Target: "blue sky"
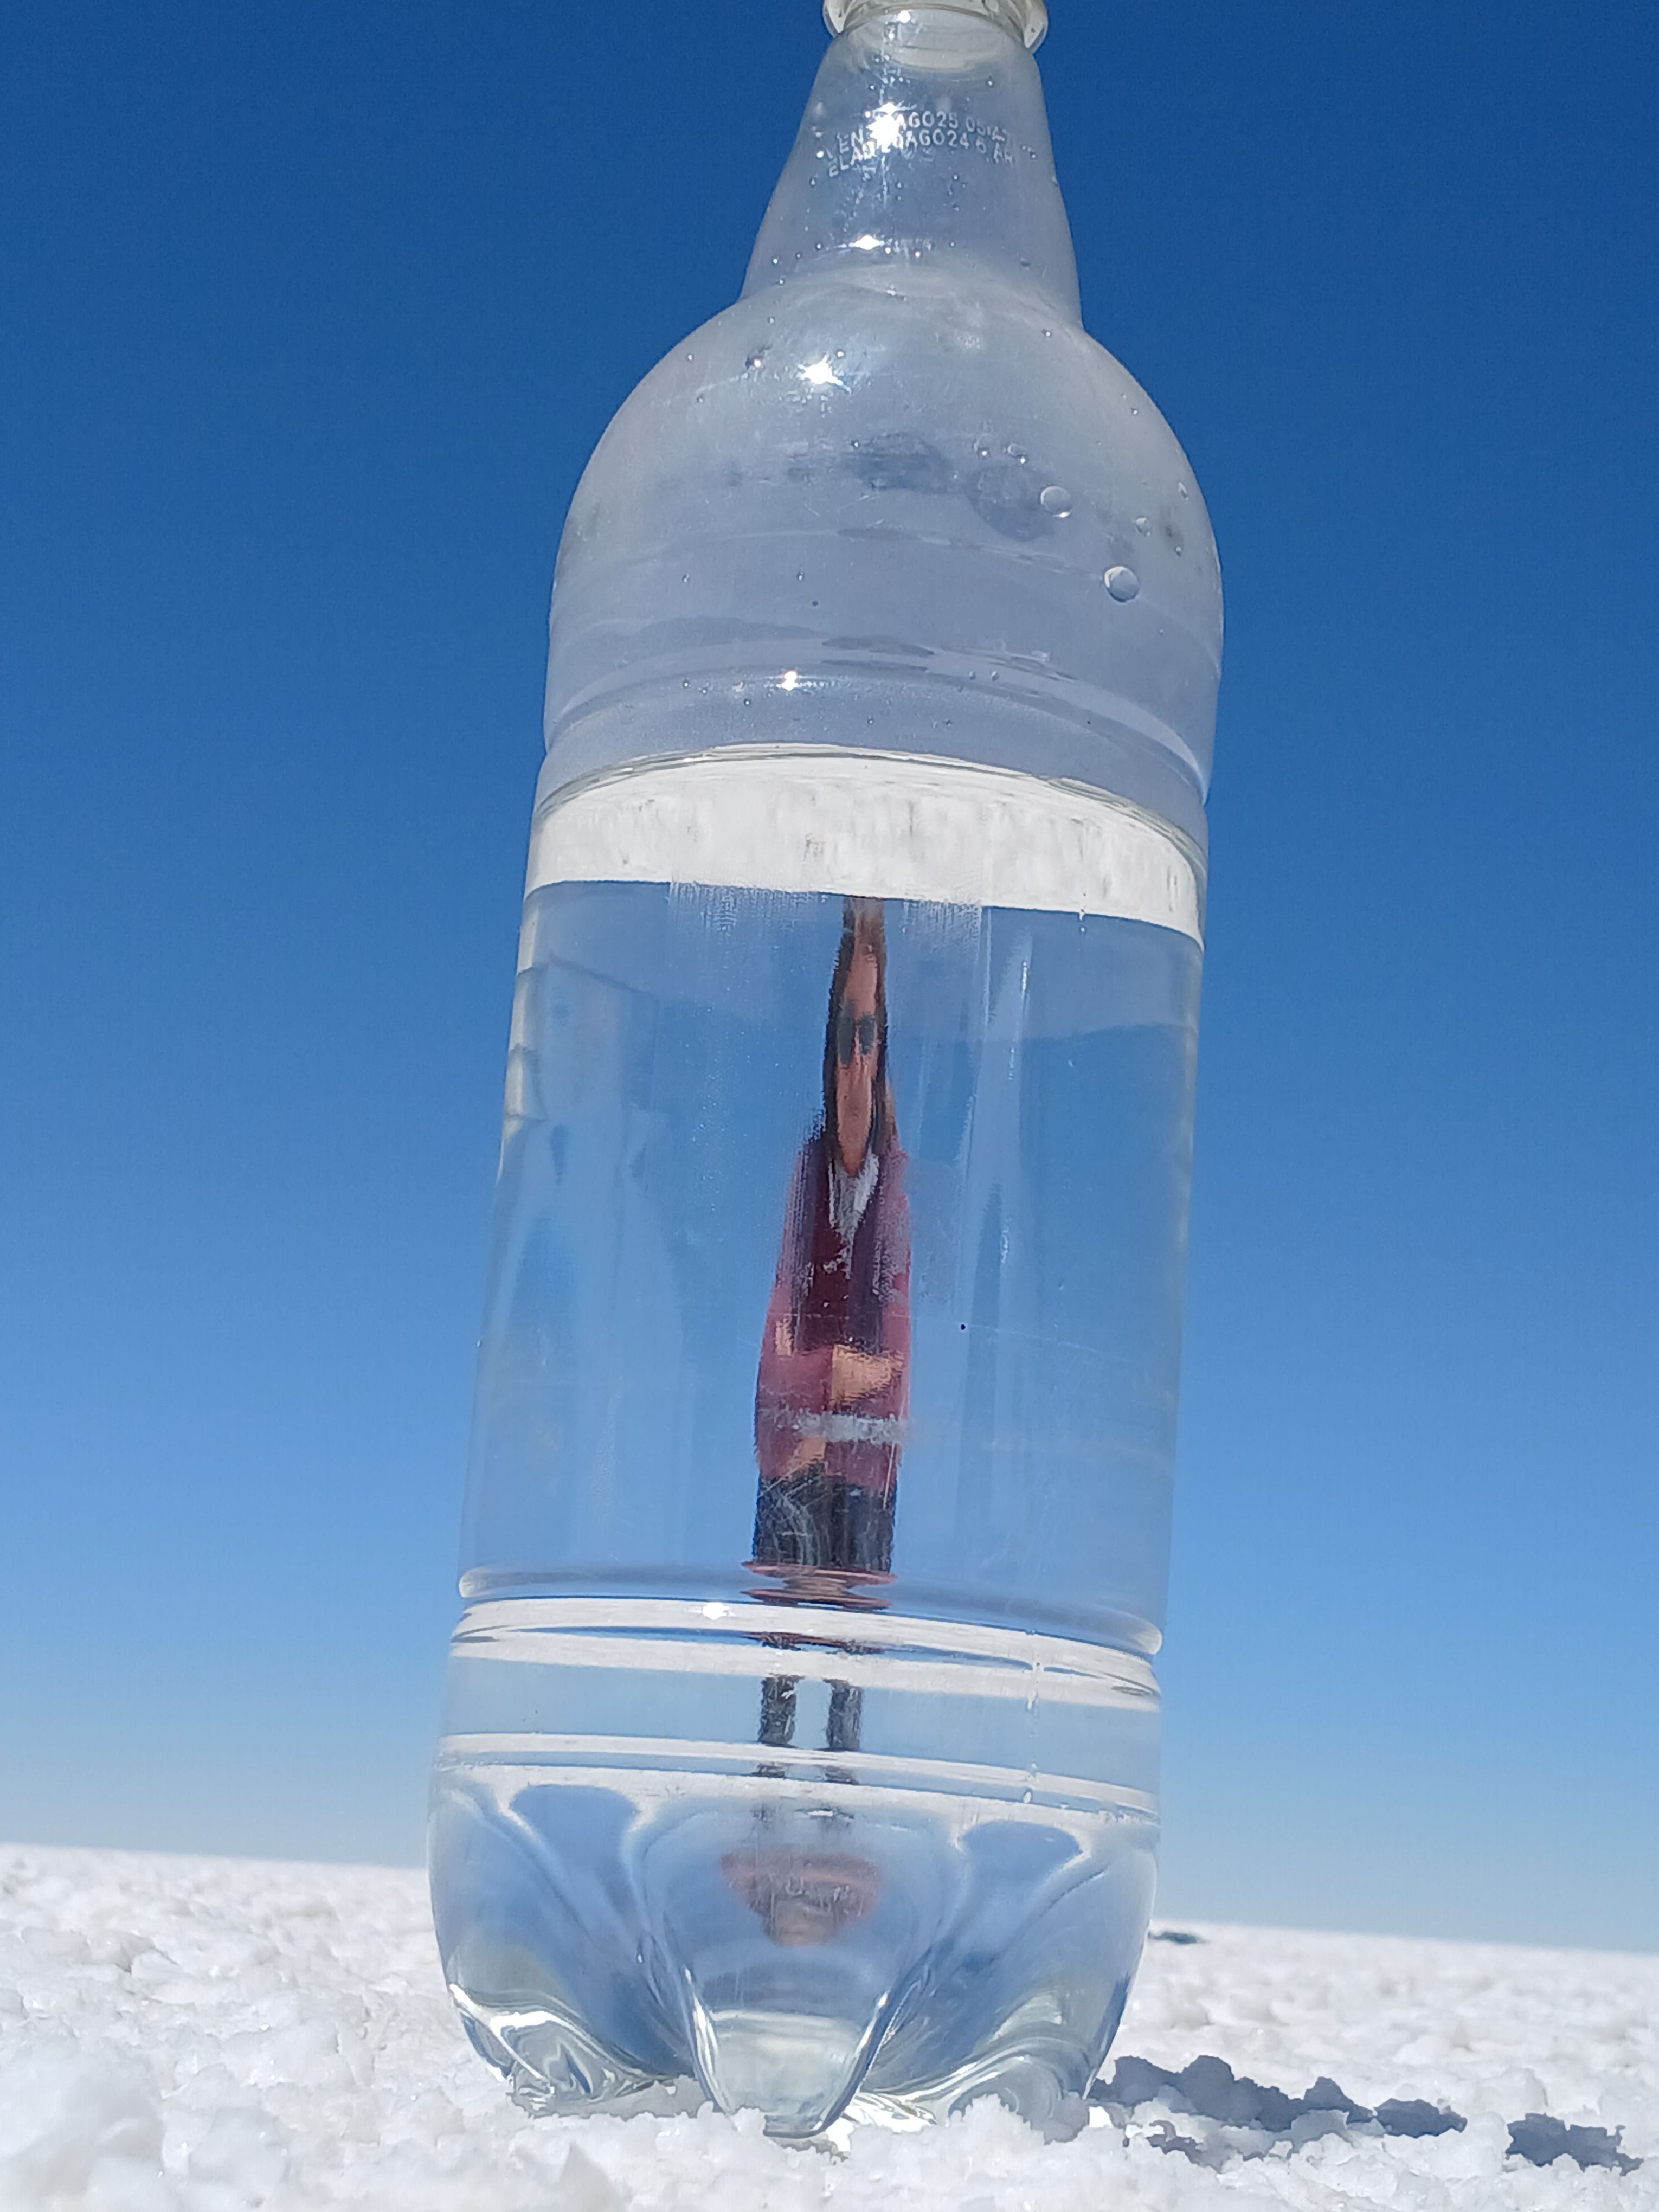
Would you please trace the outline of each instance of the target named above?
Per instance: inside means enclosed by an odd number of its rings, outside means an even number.
[[[336,1856],[416,1856],[453,1574],[553,554],[566,501],[608,414],[660,352],[732,296],[823,44],[813,0],[568,9],[503,0],[60,5],[17,15],[0,95],[0,1832],[21,1838]],[[1659,573],[1655,289],[1659,31],[1648,5],[1109,7],[1057,0],[1043,64],[1091,329],[1149,386],[1188,448],[1215,517],[1228,589],[1169,1692],[1164,1909],[1173,1914],[1659,1948],[1659,1584],[1655,821]]]

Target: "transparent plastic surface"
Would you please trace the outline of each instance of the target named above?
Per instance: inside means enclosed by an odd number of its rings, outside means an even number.
[[[902,1363],[879,1388],[846,1395],[845,1420],[890,1421],[896,1468],[853,1468],[854,1481],[896,1488],[896,1526],[881,1603],[901,1613],[1082,1633],[1152,1650],[1164,1594],[1199,957],[1182,931],[1109,917],[883,901],[883,955],[875,1011],[887,1133],[872,1130],[872,1182],[848,1265],[885,1271],[855,1292],[840,1336],[869,1362]],[[846,908],[838,896],[607,883],[547,885],[527,906],[495,1275],[480,1373],[466,1588],[479,1595],[518,1585],[735,1599],[747,1589],[769,1391],[833,1423],[828,1378],[777,1361],[777,1334],[813,1327],[805,1218],[827,1249],[832,1174],[857,1191],[838,1158],[824,1158],[826,1036]]]
[[[1152,1901],[1156,1705],[1146,1663],[1079,1643],[969,1632],[872,1614],[853,1638],[839,1606],[750,1606],[716,1617],[693,1603],[519,1600],[471,1607],[456,1642],[450,1722],[434,1788],[432,1855],[440,1946],[468,2032],[533,2110],[680,2100],[760,2109],[775,2133],[809,2136],[848,2108],[927,2118],[998,2094],[1038,2125],[1066,2127],[1121,2016]],[[787,1686],[791,1727],[770,1728]]]
[[[1047,0],[949,0],[950,6],[961,13],[981,16],[1014,33],[1030,50],[1034,51],[1048,32]],[[899,0],[824,0],[823,11],[828,27],[836,33],[896,14],[909,15]]]
[[[1150,400],[1084,332],[1036,72],[1007,8],[856,8],[827,58],[738,301],[652,373],[607,431],[572,505],[554,593],[546,764],[536,803],[448,1711],[434,1787],[431,1862],[441,1947],[468,2033],[535,2110],[708,2096],[804,2136],[852,2108],[925,2118],[993,2092],[1051,2129],[1071,2125],[1120,2015],[1150,1912],[1156,1820],[1156,1682],[1168,1538],[1205,881],[1203,813],[1220,635],[1215,550],[1191,472]]]

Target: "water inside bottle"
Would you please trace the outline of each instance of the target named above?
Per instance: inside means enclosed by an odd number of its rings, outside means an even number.
[[[678,2082],[801,2136],[854,2108],[933,2113],[990,2091],[1048,2125],[1073,2111],[1115,2027],[1150,1911],[1156,1796],[1155,1628],[1164,1578],[1200,958],[1192,869],[1156,824],[1073,790],[930,762],[922,774],[848,755],[833,775],[790,762],[686,763],[621,794],[571,794],[539,826],[522,944],[489,1315],[481,1358],[465,1595],[433,1807],[434,1881],[447,1972],[473,2039],[533,2109],[623,2105]]]
[[[811,2135],[860,2096],[863,2110],[921,2117],[996,2093],[1041,2125],[1065,2120],[1098,2064],[1126,1997],[1152,1902],[1157,1699],[1145,1661],[1050,1638],[963,1631],[867,1613],[854,1630],[832,1607],[731,1607],[717,1626],[693,1602],[519,1599],[475,1606],[456,1642],[447,1735],[437,1773],[432,1844],[446,1970],[473,2038],[532,2111],[618,2106],[678,2082],[728,2109],[758,2108],[775,2133]]]

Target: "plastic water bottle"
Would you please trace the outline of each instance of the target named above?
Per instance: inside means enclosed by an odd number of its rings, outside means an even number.
[[[1085,332],[1035,61],[1042,0],[829,0],[834,38],[758,240],[743,295],[650,374],[607,430],[573,501],[554,586],[544,763],[533,819],[456,1634],[430,1832],[436,1922],[447,1978],[471,2039],[534,2111],[708,2099],[806,2136],[847,2112],[921,2118],[994,2094],[1050,2130],[1077,2124],[1139,1959],[1154,1886],[1158,1628],[1165,1580],[1220,594],[1214,543],[1190,469],[1147,395]]]

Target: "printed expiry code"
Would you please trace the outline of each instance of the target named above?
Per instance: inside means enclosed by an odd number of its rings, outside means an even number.
[[[819,149],[818,158],[827,161],[831,179],[890,151],[909,153],[935,149],[963,151],[1000,164],[1011,163],[1013,157],[1007,134],[1000,126],[983,124],[946,108],[906,107],[890,102],[876,109],[860,130],[837,133],[832,143]]]

